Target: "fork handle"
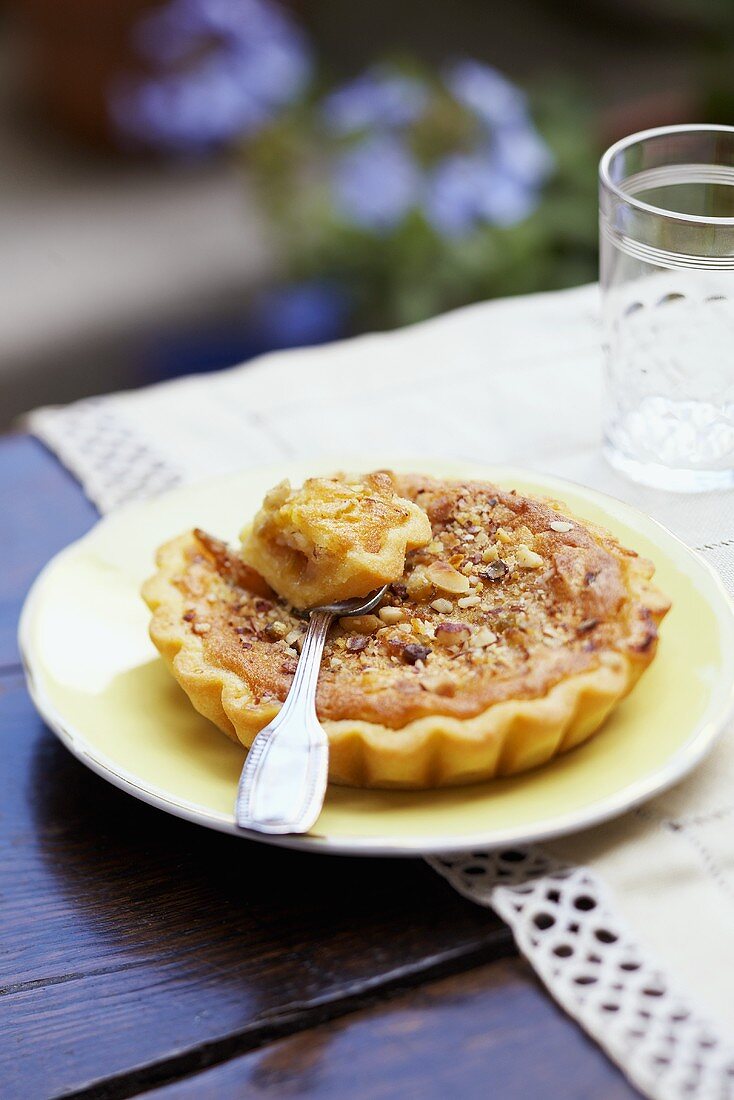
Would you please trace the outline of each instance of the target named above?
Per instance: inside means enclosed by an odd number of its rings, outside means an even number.
[[[328,738],[317,719],[315,703],[318,678],[325,640],[334,615],[328,612],[316,611],[310,615],[308,628],[291,687],[278,715],[253,740],[241,774],[235,810],[235,822],[240,828],[275,834],[308,832],[321,812],[326,789],[328,770]]]

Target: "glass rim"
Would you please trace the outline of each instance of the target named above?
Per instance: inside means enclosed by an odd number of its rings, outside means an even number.
[[[647,203],[628,193],[611,179],[610,166],[615,156],[633,145],[655,137],[683,133],[726,133],[734,137],[734,126],[701,123],[703,124],[682,124],[656,127],[634,133],[619,140],[610,146],[602,156],[599,163],[599,178],[602,185],[624,202],[642,212],[675,221],[704,226],[734,226],[734,217],[719,217],[688,214],[672,211]]]

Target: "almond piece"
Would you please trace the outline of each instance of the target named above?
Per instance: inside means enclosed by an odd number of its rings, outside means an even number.
[[[401,655],[403,662],[410,665],[414,665],[419,661],[425,662],[431,651],[429,647],[416,643],[412,643],[404,646]]]
[[[373,633],[381,627],[384,623],[375,615],[370,614],[361,616],[348,616],[340,618],[339,624],[346,632],[369,635]]]
[[[442,561],[436,561],[426,568],[426,577],[434,586],[441,591],[453,594],[467,594],[470,588],[468,578],[452,566]]]
[[[485,580],[493,582],[501,580],[508,572],[508,566],[501,558],[489,563],[487,568],[482,575]]]
[[[417,567],[411,574],[406,583],[406,587],[409,597],[413,600],[421,600],[430,595],[433,587],[431,582],[427,577],[425,572],[422,567]]]
[[[497,635],[488,628],[483,627],[476,631],[472,638],[472,645],[478,648],[484,648],[494,643],[497,639]]]
[[[393,625],[402,622],[406,619],[406,613],[400,608],[392,606],[385,606],[379,610],[378,614],[381,621],[388,625]]]
[[[271,640],[284,638],[289,632],[287,625],[281,621],[277,620],[264,625],[263,633]]]
[[[543,558],[524,544],[520,544],[515,549],[515,563],[522,568],[534,569],[543,566]]]
[[[457,622],[448,621],[444,621],[436,625],[435,634],[435,639],[437,643],[443,646],[450,646],[464,643],[469,639],[471,632],[470,628],[466,624]]]

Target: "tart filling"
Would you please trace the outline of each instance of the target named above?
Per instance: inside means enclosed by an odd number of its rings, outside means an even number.
[[[446,481],[407,475],[391,475],[392,492],[412,503],[430,521],[431,541],[407,552],[404,568],[376,614],[339,621],[327,641],[317,697],[317,711],[331,739],[331,779],[354,785],[418,787],[454,784],[517,772],[540,763],[590,737],[655,656],[658,624],[668,609],[668,600],[651,584],[653,566],[619,544],[609,533],[574,519],[561,504],[524,497],[485,482]],[[275,715],[290,686],[306,624],[268,585],[260,570],[205,532],[192,531],[160,548],[158,573],[145,586],[144,595],[154,613],[150,635],[196,707],[230,735],[246,744]]]

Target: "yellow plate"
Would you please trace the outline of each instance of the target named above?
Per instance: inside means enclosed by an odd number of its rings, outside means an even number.
[[[333,470],[334,462],[256,470],[176,490],[149,502],[130,506],[100,521],[93,531],[55,558],[38,578],[24,608],[20,633],[29,686],[38,709],[63,742],[83,763],[129,793],[172,813],[222,831],[321,852],[410,855],[522,844],[578,830],[617,815],[681,779],[709,750],[734,704],[734,614],[720,581],[705,563],[656,522],[618,501],[570,483],[521,470],[418,461],[393,465],[457,477],[472,476],[564,500],[576,514],[609,527],[622,541],[656,562],[658,583],[674,602],[664,624],[657,658],[629,698],[613,714],[601,732],[587,744],[531,773],[474,786],[433,792],[383,792],[330,787],[324,809],[312,833],[304,837],[274,837],[238,832],[233,821],[233,803],[244,752],[195,712],[162,663],[147,636],[148,613],[139,595],[140,582],[151,572],[155,547],[194,524],[233,540],[245,516],[254,513],[267,489],[286,475],[297,482],[310,474]],[[386,465],[384,459],[347,461],[341,465],[355,469]]]

